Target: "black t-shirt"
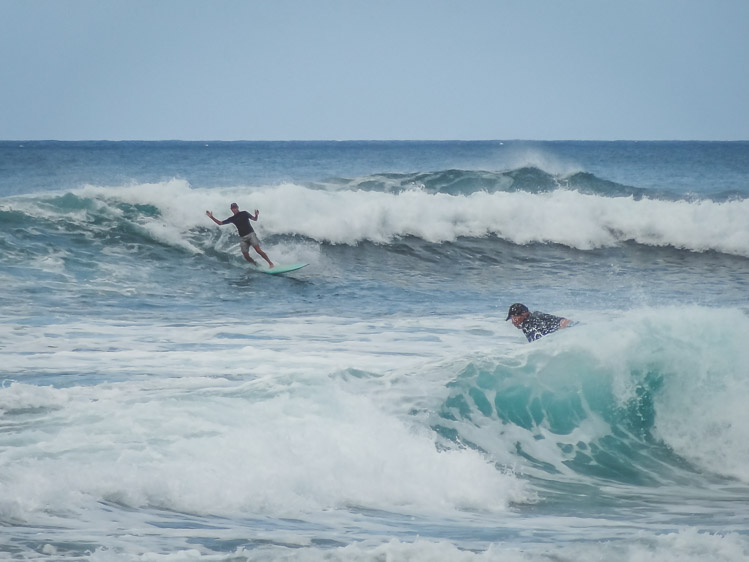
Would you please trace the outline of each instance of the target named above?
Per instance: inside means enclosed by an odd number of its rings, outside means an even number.
[[[250,223],[250,215],[248,211],[241,211],[221,222],[222,225],[232,223],[236,226],[240,237],[245,236],[253,232],[253,229]]]
[[[522,323],[520,327],[529,342],[534,341],[550,333],[557,331],[560,327],[561,322],[564,318],[540,312],[532,312]]]

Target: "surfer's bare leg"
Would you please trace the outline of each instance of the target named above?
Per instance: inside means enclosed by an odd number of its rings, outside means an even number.
[[[259,245],[252,246],[255,250],[261,257],[265,259],[271,269],[275,266],[274,265],[263,250],[261,249]]]
[[[249,252],[246,252],[244,251],[242,252],[245,259],[254,265],[257,265],[257,262],[250,257]]]

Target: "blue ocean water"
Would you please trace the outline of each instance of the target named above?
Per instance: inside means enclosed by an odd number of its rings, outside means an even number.
[[[0,558],[48,560],[449,560],[556,561],[749,560],[749,368],[749,142],[47,142],[0,142],[0,526]],[[235,200],[242,209],[261,211],[255,226],[263,248],[276,264],[307,262],[309,266],[283,277],[252,271],[241,255],[234,226],[218,227],[204,215],[207,209],[226,219]],[[512,302],[573,319],[577,325],[530,343],[504,318]]]

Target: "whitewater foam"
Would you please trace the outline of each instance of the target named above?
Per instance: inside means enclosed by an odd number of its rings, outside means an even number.
[[[4,410],[4,423],[13,423],[26,451],[36,449],[45,453],[11,462],[5,449],[3,465],[8,467],[0,495],[3,518],[48,524],[48,514],[96,511],[96,502],[109,502],[137,508],[153,507],[183,512],[234,516],[260,513],[287,516],[351,506],[430,513],[470,510],[495,511],[532,498],[524,483],[471,450],[438,450],[430,431],[401,411],[412,402],[392,403],[381,392],[426,360],[410,352],[414,326],[406,320],[400,328],[390,320],[388,328],[368,322],[343,325],[324,318],[264,322],[262,326],[234,327],[235,336],[227,340],[225,322],[206,327],[154,325],[149,332],[129,323],[49,326],[41,339],[25,332],[11,332],[15,351],[6,353],[6,367],[11,373],[32,370],[40,376],[48,366],[70,374],[70,385],[63,388],[40,387],[19,381],[0,387],[0,410]],[[201,348],[176,352],[161,349],[167,343],[203,341]],[[373,378],[341,376],[339,365],[379,373]],[[300,342],[294,359],[283,351],[290,337]],[[423,340],[431,347],[461,345],[459,336],[455,341]],[[406,390],[425,386],[407,376],[400,384]],[[322,350],[316,334],[325,333],[327,343]],[[202,375],[209,369],[223,374],[210,379]],[[334,358],[324,351],[337,340]],[[26,426],[37,428],[32,432],[21,431]]]
[[[511,192],[478,192],[467,195],[455,195],[409,190],[397,194],[358,190],[325,191],[292,184],[257,187],[238,187],[207,190],[193,189],[184,181],[174,180],[163,184],[107,188],[89,186],[77,192],[80,196],[124,202],[135,205],[151,205],[159,209],[160,217],[147,220],[152,235],[167,242],[182,244],[191,251],[198,252],[199,242],[179,240],[195,228],[209,228],[203,212],[208,209],[221,216],[220,210],[237,200],[242,208],[262,210],[256,228],[262,235],[299,235],[323,243],[355,245],[366,240],[384,245],[403,237],[413,236],[434,243],[453,241],[461,237],[485,237],[493,235],[517,244],[554,243],[582,250],[610,247],[630,241],[646,246],[669,247],[697,252],[715,251],[749,258],[749,234],[745,219],[749,211],[749,200],[720,201],[668,201],[645,198],[600,196],[561,189],[545,193]]]

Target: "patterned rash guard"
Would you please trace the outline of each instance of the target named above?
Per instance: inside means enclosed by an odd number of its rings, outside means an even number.
[[[560,328],[560,324],[564,318],[540,312],[532,312],[519,326],[530,343],[548,334],[556,331]]]

